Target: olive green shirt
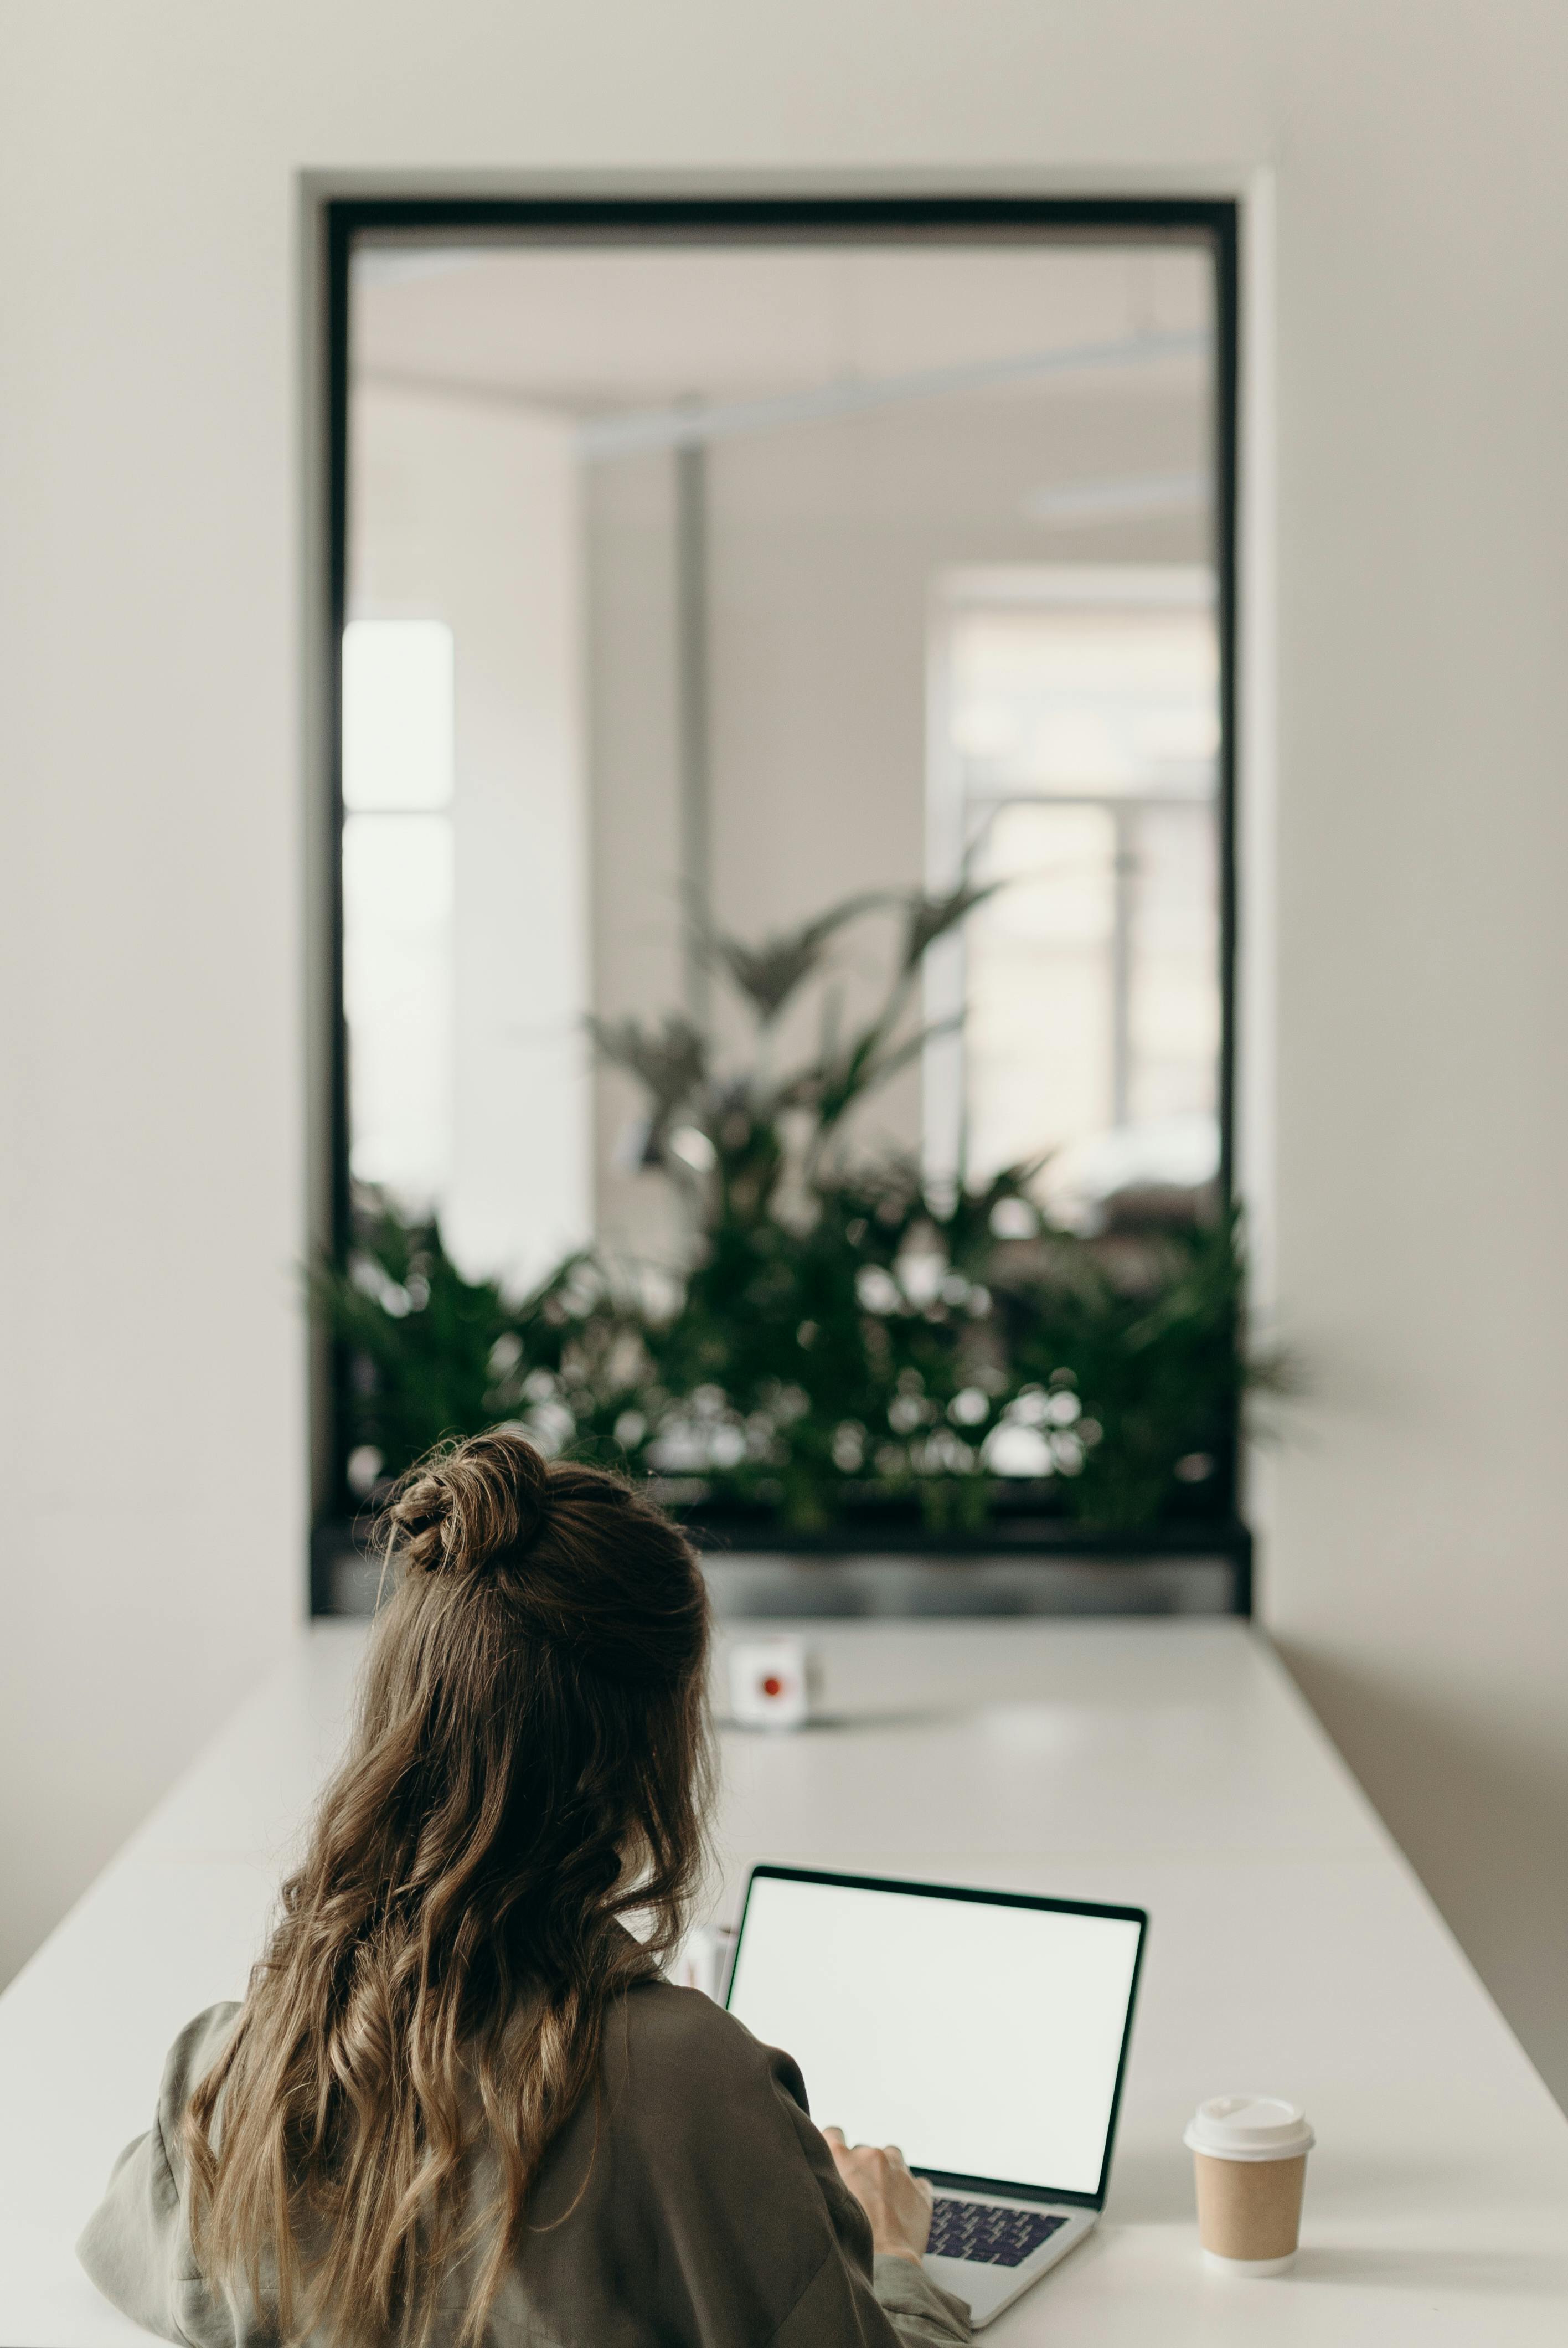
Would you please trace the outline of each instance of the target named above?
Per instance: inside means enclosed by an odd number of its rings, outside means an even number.
[[[843,2184],[809,2113],[798,2069],[702,1994],[655,1982],[631,1990],[608,2018],[599,2096],[587,2097],[549,2149],[532,2199],[522,2244],[488,2317],[486,2348],[892,2348],[970,2341],[968,2309],[907,2259],[873,2256],[868,2219]],[[179,2120],[191,2088],[213,2061],[240,2008],[216,2005],[188,2026],[169,2052],[153,2127],[124,2151],[77,2249],[86,2271],[108,2299],[146,2328],[188,2348],[276,2348],[276,2320],[239,2286],[210,2283],[197,2270],[190,2245]],[[440,2295],[436,2348],[457,2338],[468,2277],[456,2271]]]

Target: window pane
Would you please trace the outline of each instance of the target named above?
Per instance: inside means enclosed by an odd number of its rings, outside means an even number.
[[[968,925],[963,1099],[971,1168],[984,1173],[1051,1151],[1041,1191],[1057,1210],[1074,1217],[1120,1189],[1207,1184],[1216,1170],[1221,1029],[1217,801],[1218,666],[1210,577],[1204,570],[1032,570],[951,574],[943,582],[946,738],[936,753],[962,823],[948,838],[977,842],[976,876],[1007,884]]]
[[[442,1192],[451,1172],[453,1120],[453,842],[450,819],[443,815],[354,814],[346,819],[343,840],[344,979],[350,1077],[351,1169],[356,1179],[388,1185],[411,1204],[426,1205]]]
[[[1221,1013],[1216,972],[1218,915],[1215,826],[1205,806],[1142,808],[1132,825],[1131,933],[1129,1113],[1133,1121],[1214,1114],[1216,1103]]]
[[[1112,814],[1101,808],[1013,805],[997,812],[976,862],[977,878],[1006,884],[972,919],[969,931],[968,1017],[966,1039],[970,1166],[981,1177],[1105,1127],[1112,1116],[1112,959],[1115,904],[1115,829]]]
[[[1205,574],[1176,572],[1190,608],[1137,609],[993,608],[961,610],[954,617],[951,646],[954,745],[964,764],[969,794],[1213,795],[1218,739],[1217,647]]]
[[[344,806],[350,810],[435,809],[451,803],[454,768],[454,647],[451,629],[437,621],[354,621],[344,631],[343,660],[343,755]]]

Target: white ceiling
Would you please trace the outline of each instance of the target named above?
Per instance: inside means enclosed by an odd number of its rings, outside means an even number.
[[[1076,349],[1152,343],[1140,363],[1120,360],[1098,370],[1105,381],[1138,378],[1164,392],[1194,384],[1199,361],[1160,347],[1161,339],[1206,335],[1213,314],[1208,255],[1192,244],[888,243],[881,245],[569,245],[454,248],[405,242],[361,247],[354,261],[353,360],[358,379],[439,385],[514,397],[585,416],[682,399],[743,399],[1004,363]]]

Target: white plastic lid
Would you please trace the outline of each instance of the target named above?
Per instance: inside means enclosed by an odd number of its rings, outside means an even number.
[[[1278,2098],[1250,2096],[1220,2096],[1203,2101],[1184,2134],[1184,2142],[1193,2150],[1223,2159],[1261,2161],[1297,2157],[1312,2149],[1316,2137],[1300,2107]]]

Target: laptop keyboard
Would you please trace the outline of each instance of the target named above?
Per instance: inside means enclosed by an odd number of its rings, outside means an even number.
[[[1067,2222],[1061,2216],[942,2197],[935,2199],[928,2250],[940,2255],[991,2266],[1016,2267]]]

